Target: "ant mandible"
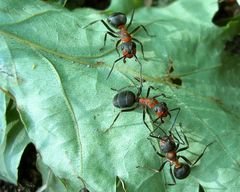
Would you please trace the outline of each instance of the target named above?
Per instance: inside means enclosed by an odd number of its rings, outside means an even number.
[[[148,113],[153,123],[157,122],[157,120],[161,119],[161,123],[164,123],[163,118],[169,116],[171,119],[171,116],[170,111],[174,111],[177,110],[177,113],[173,124],[174,124],[178,115],[180,111],[180,107],[168,110],[167,104],[164,102],[160,102],[156,99],[161,96],[168,98],[167,97],[164,93],[161,93],[149,98],[149,96],[151,89],[157,90],[153,86],[149,86],[147,92],[146,97],[140,97],[142,90],[142,86],[140,86],[136,95],[131,91],[127,90],[123,91],[122,90],[126,88],[123,88],[119,90],[112,89],[119,92],[114,96],[113,101],[113,105],[116,107],[121,109],[121,110],[114,119],[112,123],[108,129],[105,132],[109,130],[114,124],[118,118],[121,113],[126,112],[132,111],[139,107],[139,105],[143,106],[143,121],[146,126],[149,130],[150,132],[152,131],[149,127],[145,120],[145,114]],[[149,112],[149,108],[153,110],[157,117],[154,121],[152,117]]]
[[[120,38],[117,42],[115,47],[118,54],[120,56],[118,49],[119,44],[122,51],[122,57],[121,57],[116,60],[115,60],[109,73],[107,77],[107,80],[111,74],[112,70],[113,70],[115,65],[119,60],[123,59],[123,62],[126,63],[126,58],[130,58],[134,57],[139,64],[140,66],[140,75],[142,78],[142,65],[138,59],[136,55],[136,42],[140,45],[142,54],[144,59],[145,59],[143,48],[143,44],[137,39],[132,37],[132,35],[138,31],[141,27],[145,31],[148,36],[153,37],[154,37],[154,35],[150,35],[145,27],[142,25],[137,26],[132,32],[128,33],[128,28],[131,26],[134,15],[134,10],[133,10],[130,21],[126,27],[127,19],[127,18],[125,14],[120,12],[116,12],[111,14],[107,19],[108,24],[103,20],[97,20],[92,22],[83,28],[85,28],[99,21],[101,21],[103,24],[109,31],[106,32],[104,38],[104,44],[103,48],[106,44],[107,36],[109,35],[115,38]],[[114,27],[116,29],[120,29],[117,32],[113,30],[110,26]],[[102,47],[100,50],[103,49]]]
[[[191,171],[191,167],[195,165],[202,157],[204,153],[208,146],[209,146],[214,142],[212,142],[205,146],[204,150],[203,151],[198,157],[193,164],[191,161],[184,156],[180,155],[178,155],[178,153],[185,150],[189,148],[189,143],[187,138],[181,129],[182,136],[183,134],[184,142],[177,130],[175,130],[179,138],[179,140],[172,132],[172,127],[170,132],[169,130],[169,136],[162,128],[158,127],[156,129],[151,132],[149,136],[153,138],[155,138],[159,140],[160,150],[165,154],[161,154],[156,148],[150,140],[150,142],[154,150],[157,154],[159,156],[168,160],[164,161],[158,170],[146,167],[137,166],[137,168],[144,168],[149,169],[158,173],[162,171],[166,163],[170,163],[170,170],[169,168],[170,173],[173,183],[167,184],[169,185],[173,185],[177,184],[175,178],[180,179],[185,179],[189,175]],[[162,130],[165,135],[161,137],[161,136],[154,135],[154,132],[159,128]],[[182,158],[186,163],[180,162],[178,158]],[[186,145],[185,147],[179,148],[180,144],[182,145]],[[174,170],[171,169],[174,164]]]

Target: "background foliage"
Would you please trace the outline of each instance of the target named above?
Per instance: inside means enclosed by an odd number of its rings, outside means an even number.
[[[209,148],[200,162],[195,166],[187,179],[177,182],[176,186],[166,186],[170,181],[168,167],[160,174],[136,168],[138,165],[158,168],[162,160],[158,158],[147,139],[149,133],[143,124],[141,109],[120,116],[113,129],[104,134],[118,111],[112,105],[112,98],[116,93],[110,89],[138,84],[132,77],[139,77],[139,66],[133,59],[124,64],[120,62],[116,66],[109,80],[106,77],[113,63],[118,57],[114,49],[115,40],[109,39],[103,52],[99,51],[103,44],[103,37],[106,30],[102,24],[98,23],[86,29],[81,28],[99,17],[105,19],[110,11],[122,11],[129,15],[136,4],[123,1],[113,1],[107,11],[103,12],[85,8],[71,11],[56,5],[40,1],[27,0],[23,1],[11,0],[1,0],[0,5],[0,86],[2,91],[0,95],[0,154],[0,178],[17,183],[17,168],[24,149],[31,140],[39,151],[38,164],[48,191],[78,191],[84,185],[78,177],[84,179],[90,191],[115,191],[117,175],[124,183],[127,191],[178,191],[194,192],[199,190],[199,183],[206,192],[225,191],[239,191],[240,185],[240,155],[238,146],[239,136],[239,93],[240,73],[239,57],[224,52],[224,42],[238,32],[239,26],[237,22],[220,29],[211,24],[211,19],[217,8],[216,1],[180,0],[164,8],[156,7],[152,8],[144,7],[136,9],[132,29],[140,24],[145,25],[151,34],[155,34],[156,38],[149,38],[142,30],[134,36],[143,43],[147,61],[143,60],[138,47],[138,56],[143,65],[143,76],[146,81],[143,95],[145,95],[147,86],[152,85],[159,88],[153,95],[161,91],[172,98],[165,100],[170,108],[181,107],[181,113],[178,119],[183,125],[183,129],[190,142],[190,149],[182,154],[194,161],[208,142],[216,141]],[[172,74],[166,74],[170,57],[173,62],[174,70]],[[181,85],[174,84],[172,80],[176,78],[183,80]],[[167,120],[162,128],[169,129],[171,121]],[[13,104],[9,98],[14,99]]]

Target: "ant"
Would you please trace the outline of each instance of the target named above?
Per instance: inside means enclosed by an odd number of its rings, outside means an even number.
[[[237,1],[238,0],[218,0],[218,10],[214,15],[212,19],[212,21],[215,25],[219,26],[223,26],[227,25],[228,22],[235,16],[240,14],[240,7]]]
[[[126,87],[119,90],[111,89],[119,92],[114,96],[113,101],[113,105],[116,107],[121,109],[121,110],[114,119],[112,123],[108,129],[105,132],[109,130],[114,124],[118,118],[121,113],[126,112],[132,111],[139,107],[139,105],[143,106],[143,121],[146,126],[149,130],[150,132],[152,131],[149,127],[145,120],[145,114],[148,113],[153,123],[155,123],[160,119],[162,124],[163,122],[164,124],[163,118],[169,116],[171,119],[171,116],[170,111],[174,111],[177,110],[177,114],[174,120],[174,124],[180,111],[180,107],[168,110],[167,104],[164,102],[160,102],[156,99],[161,96],[168,98],[165,94],[162,93],[154,96],[153,97],[149,97],[149,96],[151,89],[157,90],[153,86],[149,86],[147,92],[146,97],[140,97],[142,90],[142,86],[140,86],[136,95],[131,91],[127,90],[123,91],[122,90],[126,88]],[[149,108],[153,110],[157,117],[154,121],[152,117],[149,112]]]
[[[115,60],[109,73],[107,77],[107,79],[108,79],[115,65],[119,60],[123,59],[123,62],[126,63],[126,58],[130,58],[134,57],[137,62],[139,63],[140,67],[140,75],[142,78],[142,65],[139,61],[136,55],[136,42],[140,45],[142,54],[144,59],[146,60],[144,54],[143,48],[143,44],[137,39],[132,37],[132,34],[136,33],[140,28],[144,28],[143,29],[148,36],[153,37],[154,37],[154,35],[150,35],[145,27],[142,25],[137,26],[135,29],[130,32],[128,32],[128,28],[131,26],[134,15],[134,10],[133,10],[130,21],[126,27],[127,19],[127,18],[125,14],[120,12],[115,12],[110,15],[107,19],[108,24],[103,20],[97,20],[92,22],[83,28],[85,28],[99,21],[101,21],[103,24],[108,30],[105,34],[104,39],[104,46],[99,50],[101,50],[105,47],[107,38],[108,34],[109,35],[115,38],[120,38],[117,42],[115,48],[119,56],[120,56],[118,49],[119,44],[122,51],[122,57],[121,57],[116,60]],[[114,29],[119,29],[119,31],[114,31],[111,27],[116,28]]]
[[[162,128],[158,127],[152,131],[149,136],[158,140],[159,140],[160,150],[165,154],[161,154],[156,148],[150,140],[150,142],[154,150],[157,154],[159,156],[168,160],[164,161],[158,170],[146,167],[137,166],[137,168],[146,168],[158,173],[162,171],[166,163],[170,163],[170,170],[169,168],[170,173],[173,183],[167,184],[169,185],[173,185],[177,184],[175,178],[180,179],[185,179],[190,174],[192,166],[194,166],[202,157],[204,153],[208,146],[209,146],[214,142],[212,142],[205,146],[204,150],[203,151],[198,157],[193,164],[191,161],[184,156],[180,155],[177,154],[180,152],[186,150],[189,148],[189,143],[187,138],[181,129],[182,136],[183,134],[184,142],[180,135],[176,129],[175,130],[179,138],[179,140],[172,132],[172,127],[171,130],[168,135]],[[165,135],[161,137],[161,136],[153,134],[157,129],[161,129]],[[181,158],[187,163],[180,162],[179,159]],[[182,145],[186,145],[185,147],[179,148],[180,144]],[[174,169],[172,171],[172,169],[173,164],[174,165]]]

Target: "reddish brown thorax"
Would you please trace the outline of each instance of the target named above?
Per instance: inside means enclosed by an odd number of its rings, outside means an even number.
[[[121,25],[118,27],[120,30],[119,34],[120,32],[120,37],[122,42],[131,42],[132,40],[132,39],[131,35],[130,35],[125,27],[125,25]]]
[[[149,107],[149,108],[153,108],[155,105],[159,103],[156,99],[148,98],[141,98],[139,99],[139,103],[140,103]]]
[[[179,168],[181,166],[179,161],[178,160],[177,156],[176,151],[174,151],[166,153],[166,157],[170,162],[170,163],[175,165],[176,168]]]

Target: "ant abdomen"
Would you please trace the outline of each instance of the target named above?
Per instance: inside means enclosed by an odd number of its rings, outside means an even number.
[[[125,25],[127,21],[127,18],[125,14],[120,12],[116,12],[112,14],[107,18],[108,23],[113,27],[117,28],[122,25]]]
[[[118,108],[125,108],[132,107],[136,102],[136,97],[134,93],[130,91],[123,91],[119,93],[114,96],[113,101],[113,105]]]
[[[181,163],[180,167],[174,167],[174,176],[178,179],[183,179],[187,177],[190,173],[191,172],[191,168],[188,164],[182,163]]]

